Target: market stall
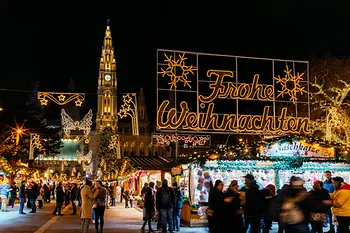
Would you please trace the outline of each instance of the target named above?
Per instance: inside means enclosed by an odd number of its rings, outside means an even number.
[[[348,148],[341,145],[327,142],[322,139],[311,137],[289,136],[283,138],[273,139],[269,141],[257,142],[250,144],[243,143],[218,151],[209,151],[192,157],[205,159],[205,163],[194,162],[190,164],[188,184],[189,182],[189,205],[187,206],[190,212],[194,213],[202,206],[206,206],[208,201],[210,190],[216,180],[222,180],[224,184],[224,189],[227,189],[231,181],[237,180],[240,187],[244,187],[244,176],[247,174],[252,174],[261,189],[270,184],[275,185],[277,190],[289,182],[291,176],[298,176],[305,180],[305,188],[310,191],[315,180],[325,180],[324,171],[331,171],[333,176],[340,176],[344,178],[345,182],[350,182],[350,169],[347,158]],[[184,222],[192,222],[200,217],[193,214],[189,217],[187,212],[182,215]]]

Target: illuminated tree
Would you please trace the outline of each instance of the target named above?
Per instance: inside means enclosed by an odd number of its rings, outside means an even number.
[[[326,56],[321,59],[312,61],[311,64],[311,79],[313,80],[311,97],[312,103],[312,118],[314,123],[313,126],[315,133],[319,132],[328,140],[344,144],[350,147],[350,104],[349,100],[350,84],[350,58],[339,58],[328,56]]]
[[[26,110],[24,114],[17,113],[16,116],[18,122],[23,122],[23,129],[19,138],[18,145],[16,142],[16,128],[19,126],[10,127],[6,125],[0,125],[0,154],[9,160],[26,162],[29,158],[30,138],[31,134],[34,133],[40,135],[40,142],[42,146],[42,150],[35,149],[34,154],[34,158],[40,154],[44,156],[53,156],[57,154],[62,146],[60,131],[60,125],[49,124],[46,116],[36,97],[39,86],[39,82],[35,83],[33,92],[28,97],[28,101],[26,104]]]
[[[116,136],[115,132],[114,131],[111,127],[107,127],[105,128],[104,128],[100,135],[100,151],[98,155],[99,161],[100,159],[100,166],[104,173],[102,174],[107,175],[111,175],[112,173],[117,174],[120,168],[120,161],[117,157],[117,153],[115,148],[111,148],[110,146],[112,138],[112,137]],[[106,164],[101,164],[102,160]]]

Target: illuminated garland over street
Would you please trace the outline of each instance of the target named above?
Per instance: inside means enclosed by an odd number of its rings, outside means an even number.
[[[206,152],[195,153],[191,155],[185,156],[185,157],[189,162],[192,161],[198,160],[203,162],[207,159],[214,160],[246,160],[269,161],[287,161],[292,162],[299,163],[310,161],[317,161],[328,162],[326,161],[339,162],[350,163],[346,158],[350,152],[350,148],[342,144],[327,141],[319,137],[308,136],[304,135],[294,135],[292,136],[287,136],[279,137],[267,140],[259,141],[248,143],[241,142],[236,145],[227,147],[223,149],[204,151]],[[260,147],[265,147],[270,145],[286,143],[286,142],[291,143],[298,141],[302,141],[306,143],[313,144],[317,144],[325,148],[332,148],[335,154],[334,158],[317,158],[298,156],[294,156],[290,157],[288,156],[259,156],[258,151]]]

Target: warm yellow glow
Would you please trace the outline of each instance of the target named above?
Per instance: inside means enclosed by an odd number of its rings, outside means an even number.
[[[19,134],[23,133],[22,132],[21,128],[20,130],[19,128],[16,132]]]
[[[300,86],[300,81],[303,81],[303,75],[306,73],[297,73],[297,75],[293,75],[292,73],[292,69],[289,69],[287,64],[286,66],[285,75],[283,78],[279,75],[280,76],[276,77],[275,76],[276,84],[280,84],[282,88],[281,90],[278,90],[279,94],[276,98],[280,97],[280,96],[284,97],[284,95],[288,95],[295,105],[296,104],[297,98],[297,94],[302,95],[307,92],[304,87]],[[288,87],[288,83],[292,83],[293,88]]]
[[[274,133],[294,133],[301,134],[299,133],[307,134],[311,132],[309,128],[309,119],[301,117],[293,117],[287,116],[287,108],[283,108],[276,121],[273,116],[269,115],[270,109],[269,105],[264,107],[263,115],[239,115],[237,119],[237,114],[223,114],[219,123],[219,114],[214,113],[215,103],[210,103],[206,112],[196,113],[198,112],[190,112],[187,102],[183,101],[180,104],[180,109],[179,114],[175,114],[179,111],[175,108],[167,108],[171,101],[165,100],[159,107],[157,114],[157,125],[159,129],[173,129],[196,130],[207,130],[239,132],[267,133],[266,131]]]
[[[81,121],[75,121],[68,115],[64,109],[62,109],[61,112],[62,126],[66,136],[70,136],[71,129],[72,130],[83,130],[85,136],[87,137],[91,131],[92,119],[93,113],[92,115],[92,110],[89,110],[89,111],[84,117]]]
[[[244,140],[241,138],[239,138],[239,142],[242,142]]]
[[[274,101],[274,89],[273,85],[269,85],[259,84],[259,74],[254,75],[252,84],[241,83],[236,85],[232,82],[224,83],[224,77],[233,77],[233,72],[225,70],[207,70],[207,77],[215,76],[216,78],[215,83],[209,84],[209,88],[213,91],[210,95],[206,97],[202,95],[199,95],[198,100],[202,103],[209,103],[216,99],[225,99],[227,98],[245,100],[252,100],[256,99],[262,101]]]
[[[38,92],[38,96],[37,97],[40,102],[41,105],[46,105],[48,104],[48,100],[50,100],[59,105],[64,105],[70,102],[75,100],[75,105],[80,107],[85,99],[85,94],[81,93],[67,93],[47,92]]]
[[[118,114],[120,118],[124,118],[128,116],[130,116],[132,120],[132,129],[133,135],[139,135],[138,115],[136,95],[136,93],[130,93],[123,95],[123,105],[122,105],[120,110],[119,110]]]
[[[178,82],[182,82],[184,87],[188,87],[191,88],[190,82],[188,79],[188,75],[190,74],[194,74],[194,71],[198,70],[197,69],[197,68],[191,65],[190,66],[186,65],[185,60],[187,60],[186,56],[185,58],[185,54],[184,52],[181,56],[179,53],[177,60],[175,55],[173,59],[173,57],[166,54],[163,55],[167,58],[163,61],[167,63],[167,68],[165,69],[161,68],[161,71],[157,73],[160,74],[164,77],[168,77],[170,80],[170,90],[175,89],[177,88],[177,84]]]

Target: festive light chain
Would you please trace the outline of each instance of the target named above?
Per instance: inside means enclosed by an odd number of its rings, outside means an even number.
[[[79,164],[85,163],[83,164],[89,164],[91,163],[92,155],[92,150],[89,151],[88,154],[84,155],[78,150],[76,152],[76,156],[77,154]]]
[[[30,148],[29,155],[29,159],[32,160],[34,159],[34,149],[38,149],[40,153],[44,148],[42,144],[41,145],[40,135],[38,134],[33,134],[31,135]]]
[[[193,146],[202,146],[206,145],[207,142],[210,141],[210,136],[201,136],[181,135],[166,135],[160,134],[162,135],[153,135],[153,139],[154,137],[156,139],[158,144],[160,145],[164,145],[168,146],[172,143],[175,142],[182,141],[187,144],[191,144]]]
[[[121,159],[120,144],[119,135],[112,135],[111,137],[110,144],[108,146],[109,149],[112,150],[116,150],[118,160],[120,157]]]
[[[194,66],[190,65],[186,65],[185,61],[188,59],[184,56],[186,55],[185,53],[181,54],[176,54],[178,55],[178,59],[176,59],[176,55],[174,55],[174,57],[171,55],[168,56],[165,52],[164,54],[165,58],[164,62],[168,64],[166,69],[161,68],[161,69],[162,70],[157,73],[163,76],[161,77],[167,77],[170,79],[170,83],[168,83],[170,86],[170,90],[175,89],[177,89],[177,85],[179,82],[183,83],[183,87],[187,87],[191,88],[191,84],[190,86],[191,81],[189,80],[188,79],[188,75],[193,74],[198,69]]]
[[[136,101],[137,103],[136,94],[137,93],[128,93],[124,95],[123,96],[123,104],[121,107],[121,108],[118,113],[119,117],[123,119],[124,118],[128,116],[130,116],[132,120],[132,129],[133,135],[139,135],[138,113],[137,106]]]
[[[225,161],[209,162],[204,165],[205,168],[211,170],[272,170],[270,169],[277,170],[288,170],[305,171],[320,170],[320,169],[324,170],[341,171],[346,172],[350,171],[348,164],[343,163],[321,162],[306,162],[302,164],[302,166],[296,168],[294,167],[290,167],[290,164],[286,162],[275,162],[268,166],[261,166],[258,161],[235,160],[237,161]]]
[[[55,103],[59,105],[64,105],[70,102],[75,100],[75,105],[80,107],[85,99],[85,94],[81,93],[67,93],[47,92],[38,92],[38,96],[37,97],[40,102],[40,104],[46,106],[48,103],[48,99],[52,100]]]
[[[62,126],[66,136],[70,136],[71,130],[83,130],[84,134],[86,137],[89,136],[90,130],[91,132],[92,119],[93,113],[92,115],[92,110],[89,110],[89,111],[84,117],[81,121],[75,121],[68,115],[64,109],[63,108],[61,112]]]

